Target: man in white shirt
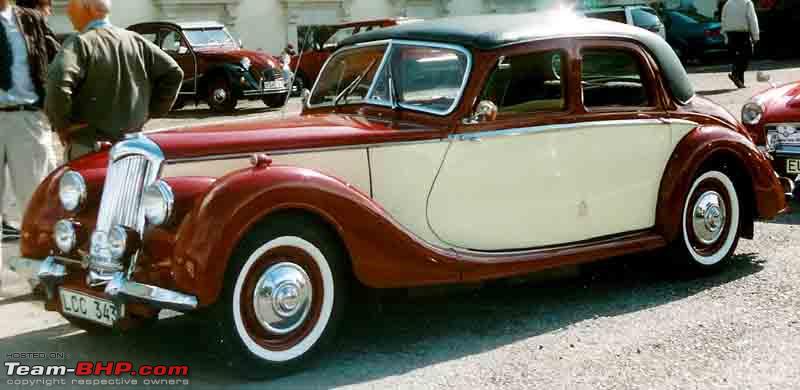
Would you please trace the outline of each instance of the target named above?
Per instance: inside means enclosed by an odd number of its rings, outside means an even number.
[[[723,32],[726,36],[730,51],[734,59],[732,72],[728,76],[738,88],[745,88],[744,75],[748,67],[750,59],[753,53],[753,46],[760,40],[760,32],[759,25],[755,8],[751,0],[727,0],[722,10],[722,14],[721,19]]]
[[[52,32],[47,26],[43,16],[40,12],[11,5],[9,0],[0,0],[0,194],[4,193],[6,182],[5,170],[7,166],[20,212],[24,211],[37,186],[53,167],[55,157],[52,147],[51,129],[46,118],[42,112],[47,66],[58,50],[58,45]],[[0,251],[0,286],[2,283],[3,269],[2,254]],[[0,214],[2,214],[2,202],[0,202]]]

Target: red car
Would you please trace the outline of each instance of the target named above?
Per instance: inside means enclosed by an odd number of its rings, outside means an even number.
[[[800,175],[800,81],[778,86],[774,85],[770,88],[754,96],[742,108],[742,122],[746,125],[754,140],[761,150],[769,155],[775,171],[784,180],[787,194],[793,194],[796,180]],[[770,80],[768,75],[759,73],[759,81],[765,82]]]
[[[281,107],[285,104],[289,90],[283,75],[280,60],[266,53],[244,49],[228,32],[224,25],[216,22],[147,22],[133,25],[127,28],[146,37],[160,47],[177,61],[184,72],[184,80],[175,108],[179,108],[188,102],[206,101],[212,110],[222,113],[234,112],[239,100],[262,100],[268,107]]]
[[[345,39],[356,34],[382,28],[418,21],[421,19],[401,18],[388,18],[381,19],[351,22],[332,26],[332,35],[323,42],[309,42],[313,46],[302,53],[302,61],[299,54],[292,57],[291,62],[291,68],[295,75],[295,84],[296,90],[301,91],[305,88],[311,88],[325,62],[338,47],[339,43]],[[305,41],[313,41],[311,38]]]
[[[154,318],[165,308],[204,315],[219,326],[219,340],[199,340],[187,329],[187,341],[225,349],[224,364],[251,376],[275,375],[300,368],[332,341],[354,291],[479,282],[656,249],[669,249],[677,261],[698,270],[716,270],[728,264],[741,238],[753,238],[755,219],[771,219],[787,208],[783,190],[766,159],[734,116],[695,92],[676,54],[662,38],[641,28],[559,12],[463,17],[416,23],[359,34],[344,41],[325,66],[300,116],[279,120],[256,119],[242,122],[205,125],[138,135],[57,169],[39,186],[24,217],[19,257],[10,262],[18,272],[32,271],[47,288],[46,309],[61,312],[71,323],[89,330],[104,326],[131,327]]]

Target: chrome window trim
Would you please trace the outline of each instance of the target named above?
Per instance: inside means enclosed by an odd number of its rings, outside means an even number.
[[[402,141],[368,144],[359,144],[329,147],[307,148],[267,151],[256,151],[252,152],[214,155],[198,157],[184,158],[167,160],[164,165],[173,165],[177,164],[208,161],[221,160],[249,159],[255,154],[265,154],[269,156],[278,156],[295,154],[314,153],[347,150],[374,149],[397,146],[402,146],[443,142],[448,139],[442,138],[432,138],[434,139],[411,141]]]
[[[595,126],[638,126],[654,124],[687,124],[696,125],[695,122],[677,119],[657,118],[651,119],[638,119],[576,122],[574,123],[537,126],[487,131],[469,133],[453,134],[448,138],[455,141],[477,141],[486,138],[517,136],[538,133],[542,133],[560,131]]]
[[[446,110],[436,110],[410,106],[397,101],[399,107],[409,110],[440,116],[446,116],[451,114],[459,105],[463,96],[471,74],[473,64],[473,60],[471,52],[462,46],[458,45],[435,42],[429,42],[423,41],[391,39],[393,40],[384,40],[362,43],[340,49],[326,60],[312,89],[311,97],[317,92],[320,76],[324,74],[331,60],[343,52],[365,47],[387,44],[387,47],[376,75],[377,76],[385,69],[386,64],[391,56],[391,52],[395,46],[414,46],[453,50],[462,54],[466,57],[467,63],[460,87],[459,92],[450,107]],[[372,82],[372,83],[364,101],[358,104],[367,104],[386,107],[390,107],[392,105],[382,103],[378,103],[371,99],[373,95],[377,77]],[[325,104],[312,105],[306,102],[306,108],[318,108],[333,107],[333,105]]]

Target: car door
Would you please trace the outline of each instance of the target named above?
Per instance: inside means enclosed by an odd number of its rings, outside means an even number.
[[[174,59],[184,71],[184,78],[181,90],[181,94],[195,95],[197,88],[197,82],[198,65],[196,55],[180,30],[169,27],[165,27],[160,30],[160,47]]]
[[[568,53],[554,47],[501,58],[480,99],[494,102],[499,107],[497,120],[465,125],[454,135],[428,199],[428,221],[435,234],[444,242],[455,247],[483,251],[510,251],[572,243],[653,227],[655,220],[655,207],[661,174],[669,157],[671,131],[655,89],[654,76],[643,51],[635,45],[621,42],[587,41]],[[584,64],[566,59],[582,56]]]

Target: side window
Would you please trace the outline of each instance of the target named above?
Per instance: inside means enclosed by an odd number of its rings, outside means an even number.
[[[662,24],[655,11],[649,8],[632,8],[631,13],[633,18],[634,24],[639,27],[648,28]]]
[[[559,51],[548,51],[501,58],[496,68],[489,78],[481,96],[481,100],[489,100],[497,104],[499,116],[537,112],[560,111],[565,108],[565,96],[566,84],[562,76],[562,70],[566,61],[566,54]]]
[[[139,34],[147,40],[155,44],[157,44],[157,37],[158,37],[157,33],[142,33],[144,34]]]
[[[582,88],[583,100],[585,108],[610,107],[645,107],[652,106],[653,100],[649,95],[645,84],[641,65],[636,56],[629,51],[616,49],[591,49],[582,51]]]
[[[172,53],[177,53],[180,47],[185,45],[182,44],[182,40],[180,34],[176,31],[170,30],[165,32],[161,47],[164,51]]]

